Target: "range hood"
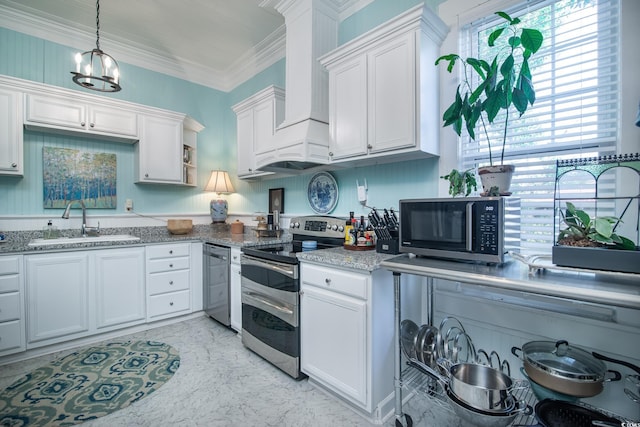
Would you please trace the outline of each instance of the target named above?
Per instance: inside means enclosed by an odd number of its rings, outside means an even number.
[[[264,0],[261,6],[271,5],[285,18],[286,34],[285,118],[276,130],[274,137],[274,150],[256,159],[256,169],[293,175],[311,172],[329,163],[328,84],[328,73],[317,59],[337,47],[338,21],[338,13],[333,2],[325,0]]]

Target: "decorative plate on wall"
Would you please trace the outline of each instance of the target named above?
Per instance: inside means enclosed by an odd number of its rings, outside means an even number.
[[[334,177],[330,174],[326,172],[319,172],[312,177],[308,185],[308,189],[307,193],[310,206],[316,213],[323,214],[328,214],[336,207],[338,199],[338,186]]]

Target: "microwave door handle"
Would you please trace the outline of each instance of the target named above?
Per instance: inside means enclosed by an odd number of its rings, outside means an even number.
[[[470,252],[473,250],[472,242],[473,236],[473,207],[474,203],[469,201],[466,205],[466,250]]]

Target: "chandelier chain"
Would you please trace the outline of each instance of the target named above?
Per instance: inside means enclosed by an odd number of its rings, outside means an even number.
[[[97,11],[96,16],[96,46],[99,51],[100,49],[100,38],[99,34],[100,26],[100,18],[99,20],[100,9],[99,0],[97,0],[96,11]]]

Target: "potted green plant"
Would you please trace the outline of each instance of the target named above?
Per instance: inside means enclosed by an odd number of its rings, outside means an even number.
[[[615,233],[615,227],[621,221],[619,217],[609,216],[591,217],[586,211],[576,208],[574,204],[566,201],[566,211],[560,211],[561,219],[565,226],[558,234],[557,243],[552,249],[552,262],[557,265],[571,267],[640,273],[640,253],[634,242],[630,239]]]
[[[444,127],[451,126],[460,137],[463,124],[474,141],[477,136],[476,128],[480,126],[486,138],[489,150],[489,166],[478,167],[480,177],[485,195],[508,194],[512,174],[515,169],[513,165],[504,165],[504,154],[513,107],[522,116],[535,101],[535,93],[529,63],[530,59],[540,48],[543,42],[543,36],[540,30],[520,27],[520,19],[511,17],[505,12],[495,12],[506,21],[506,25],[494,30],[488,37],[487,44],[496,54],[489,59],[468,57],[464,59],[458,54],[443,55],[435,61],[436,66],[442,61],[447,62],[447,71],[452,72],[456,63],[460,61],[463,66],[462,80],[457,89],[454,102],[447,108],[443,115]],[[501,109],[505,112],[504,123],[500,130],[501,142],[492,142],[489,136],[488,124],[493,124]],[[497,42],[503,35],[507,34],[506,45],[498,49]],[[498,146],[502,146],[498,163],[493,151]],[[507,175],[503,180],[500,175]]]
[[[456,169],[452,169],[449,174],[439,177],[449,182],[449,194],[453,197],[460,195],[469,196],[472,191],[477,191],[477,184],[475,174],[472,168],[461,172]]]

